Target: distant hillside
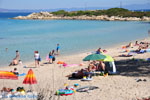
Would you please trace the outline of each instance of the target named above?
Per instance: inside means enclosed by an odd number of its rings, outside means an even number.
[[[94,10],[80,11],[82,10],[78,11],[68,12],[63,10],[55,11],[57,12],[52,12],[53,15],[58,16],[63,16],[61,17],[66,16],[71,16],[69,17],[76,16],[84,16],[82,15],[90,16],[94,16],[92,15],[97,16],[106,15],[110,17],[112,16],[127,17],[133,17],[142,18],[144,16],[150,17],[150,12],[145,12],[135,11],[131,11],[127,9],[121,8],[109,8],[111,9],[103,10]]]
[[[75,11],[84,10],[82,11],[89,10],[101,10],[106,9],[104,10],[108,9],[113,8],[115,7],[86,7],[78,8],[74,7],[72,8],[63,8],[49,9],[29,9],[31,10],[27,9],[21,9],[23,10],[14,9],[6,9],[0,8],[0,12],[35,12],[46,11],[51,12],[60,10],[71,11]],[[134,11],[132,10],[139,11],[150,11],[150,3],[146,3],[148,4],[139,4],[127,5],[123,5],[122,3],[122,8],[129,9],[127,10],[131,10]]]
[[[82,11],[87,10],[97,10],[108,9],[108,7],[88,7],[86,8],[64,8],[50,9],[39,9],[31,10],[33,9],[29,10],[23,9],[24,10],[10,9],[6,9],[0,8],[0,12],[37,12],[46,11],[50,12],[62,10],[69,11],[75,11],[84,10]]]
[[[25,9],[21,10],[15,9],[6,9],[0,8],[0,12],[35,12],[46,11],[50,11],[50,9],[44,9],[32,10]]]

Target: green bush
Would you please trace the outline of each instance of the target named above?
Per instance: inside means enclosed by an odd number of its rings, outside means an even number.
[[[112,9],[104,10],[95,10],[91,11],[89,10],[83,11],[79,10],[81,11],[76,11],[68,12],[63,10],[55,11],[57,12],[53,12],[51,13],[57,16],[71,16],[69,17],[76,16],[80,16],[84,15],[89,16],[95,15],[96,16],[102,15],[115,16],[130,17],[137,17],[142,18],[140,17],[146,16],[150,17],[150,12],[140,12],[138,11],[134,12],[127,10],[129,9],[119,8],[110,8]]]

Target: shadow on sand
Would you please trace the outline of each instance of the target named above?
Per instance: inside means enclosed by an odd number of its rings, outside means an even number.
[[[117,69],[117,71],[121,72],[120,73],[120,75],[125,76],[139,77],[140,76],[150,76],[150,61],[146,61],[139,59],[135,59],[137,60],[123,60],[117,61],[115,62]]]
[[[39,68],[37,67],[23,67],[26,68]]]

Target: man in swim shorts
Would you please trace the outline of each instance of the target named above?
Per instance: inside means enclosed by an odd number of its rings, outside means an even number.
[[[59,48],[60,50],[60,46],[61,45],[57,44],[57,47],[56,50],[58,56],[60,52]]]

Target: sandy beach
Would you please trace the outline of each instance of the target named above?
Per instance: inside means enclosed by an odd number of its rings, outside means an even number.
[[[105,77],[103,76],[93,76],[93,80],[91,81],[86,81],[84,82],[79,79],[80,80],[70,80],[65,76],[72,74],[73,71],[79,70],[83,68],[87,68],[89,62],[82,62],[83,58],[90,54],[91,54],[91,52],[87,52],[79,54],[74,55],[62,56],[61,55],[57,57],[55,63],[53,64],[45,64],[47,61],[43,59],[40,63],[40,67],[39,68],[35,68],[34,62],[24,63],[21,65],[14,66],[8,67],[2,67],[0,68],[1,70],[10,71],[16,68],[18,69],[19,73],[27,73],[31,67],[33,71],[37,80],[37,84],[33,85],[32,86],[33,90],[37,92],[37,93],[41,93],[45,96],[42,100],[136,100],[140,99],[144,97],[149,97],[150,95],[149,90],[150,92],[150,62],[142,61],[136,62],[132,60],[134,56],[134,59],[143,59],[150,58],[150,52],[148,52],[141,54],[137,54],[131,57],[118,57],[118,55],[125,54],[127,54],[127,52],[123,52],[127,49],[122,49],[122,45],[123,46],[128,44],[122,44],[108,48],[101,48],[107,50],[107,54],[111,56],[115,59],[117,70],[121,73],[117,75],[109,75]],[[98,89],[92,90],[88,92],[77,92],[72,95],[68,96],[60,96],[54,95],[57,90],[65,87],[64,85],[66,82],[69,86],[73,86],[76,82],[80,85],[77,87],[84,86],[95,86],[99,87]],[[1,79],[0,82],[0,88],[1,90],[3,86],[11,88],[15,88],[20,86],[25,88],[25,90],[29,90],[29,85],[26,85],[22,83],[25,77],[26,76],[20,76],[17,80],[13,80]],[[61,65],[57,64],[58,61],[63,61],[67,63],[68,64],[83,64],[82,66],[78,66],[64,67]],[[139,47],[137,46],[133,46],[133,48],[128,48],[128,50],[135,50]],[[145,38],[147,39],[139,40],[140,41],[138,42],[143,41],[149,42],[150,38]],[[141,81],[137,82],[138,78],[142,80],[146,79],[146,81]],[[133,45],[136,41],[132,41]],[[28,67],[24,68],[24,65]],[[94,49],[97,50],[97,48]]]

